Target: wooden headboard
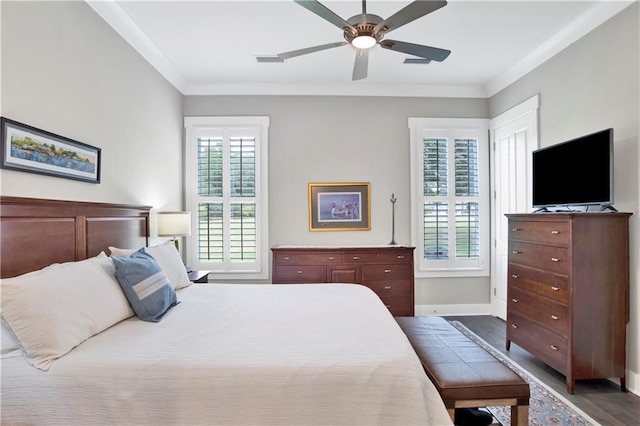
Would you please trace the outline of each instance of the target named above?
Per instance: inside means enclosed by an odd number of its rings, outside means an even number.
[[[115,204],[55,200],[0,196],[0,277],[5,278],[40,269],[50,264],[81,260],[98,255],[102,250],[109,255],[108,246],[131,248],[147,246],[149,234],[149,212],[152,207]]]

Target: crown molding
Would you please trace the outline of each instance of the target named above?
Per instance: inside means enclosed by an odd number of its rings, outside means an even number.
[[[151,65],[167,80],[178,90],[183,94],[188,83],[187,79],[183,75],[154,43],[149,38],[140,28],[136,23],[121,7],[116,1],[94,0],[84,0],[87,4],[123,38]]]
[[[234,83],[232,84],[200,85],[188,85],[182,94],[189,95],[282,95],[302,96],[306,95],[313,96],[369,96],[392,97],[440,97],[463,98],[487,98],[484,86],[444,85],[389,84],[362,83],[310,84],[290,84],[286,83],[280,84],[268,83]]]

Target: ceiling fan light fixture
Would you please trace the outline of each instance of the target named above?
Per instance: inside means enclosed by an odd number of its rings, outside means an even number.
[[[362,35],[355,37],[351,42],[351,43],[355,48],[360,49],[368,49],[376,45],[377,42],[375,38],[369,35]]]

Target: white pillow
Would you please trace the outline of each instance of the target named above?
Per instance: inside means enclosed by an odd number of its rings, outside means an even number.
[[[21,350],[12,333],[5,325],[3,322],[0,325],[0,359],[15,357],[24,355],[23,351]]]
[[[121,321],[135,315],[115,277],[115,267],[112,260],[102,252],[100,255],[87,260],[50,265],[40,270],[12,278],[4,279],[0,282],[2,318],[27,356],[27,360],[36,367],[42,370],[48,370],[53,362],[90,337]]]
[[[176,290],[186,287],[192,284],[189,278],[182,259],[173,242],[170,241],[159,245],[144,248],[144,251],[153,257],[164,271],[173,287]],[[109,247],[112,256],[129,256],[140,249],[124,249],[113,247]]]

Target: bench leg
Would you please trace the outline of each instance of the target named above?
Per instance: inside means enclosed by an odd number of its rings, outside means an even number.
[[[515,405],[511,407],[511,426],[528,426],[528,419],[529,405]]]

